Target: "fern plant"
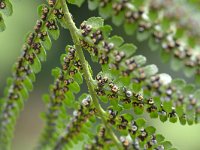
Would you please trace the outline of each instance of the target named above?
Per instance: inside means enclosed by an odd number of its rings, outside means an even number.
[[[167,73],[159,73],[156,65],[152,64],[146,64],[146,56],[135,54],[137,48],[134,44],[125,42],[120,36],[115,35],[111,35],[112,26],[104,24],[104,19],[112,18],[112,21],[117,27],[123,24],[125,32],[129,35],[136,33],[136,37],[140,41],[148,39],[148,43],[152,50],[161,49],[162,60],[171,60],[173,69],[177,70],[182,67],[188,77],[196,76],[196,81],[200,81],[199,77],[200,73],[199,69],[200,57],[198,50],[199,46],[199,33],[193,29],[199,25],[194,24],[190,25],[182,20],[182,12],[189,14],[191,8],[177,5],[181,2],[167,1],[149,1],[145,0],[141,1],[131,0],[88,0],[88,6],[90,10],[98,9],[101,17],[92,17],[82,22],[79,27],[75,25],[73,14],[70,13],[68,7],[74,4],[80,7],[86,1],[82,0],[49,0],[47,4],[43,4],[38,7],[38,13],[39,17],[33,31],[28,34],[22,49],[22,53],[17,60],[12,69],[12,77],[8,78],[4,94],[0,101],[0,149],[5,150],[10,149],[12,139],[16,121],[20,113],[24,106],[24,102],[29,98],[29,92],[33,90],[33,84],[36,80],[36,76],[41,70],[41,62],[46,61],[46,53],[52,46],[52,39],[57,40],[60,34],[60,27],[69,30],[73,43],[72,45],[66,45],[65,53],[60,56],[61,66],[51,70],[55,79],[54,83],[49,86],[49,94],[44,94],[43,99],[47,110],[42,115],[45,122],[45,126],[37,145],[35,149],[42,150],[51,150],[72,149],[77,142],[82,141],[82,148],[87,150],[104,149],[138,149],[161,150],[165,149],[172,150],[177,149],[169,141],[165,140],[164,136],[156,132],[156,128],[146,123],[145,114],[149,114],[150,118],[159,118],[163,123],[168,120],[172,123],[180,122],[183,125],[187,124],[192,125],[200,122],[200,107],[198,103],[200,96],[200,90],[195,88],[200,83],[190,84],[186,83],[184,79],[172,79]],[[12,14],[12,6],[9,0],[0,0],[0,9],[4,14],[8,16]],[[100,67],[100,71],[94,75],[94,69],[85,57],[88,52],[92,61]],[[4,31],[6,26],[0,13],[0,30]],[[177,6],[181,12],[177,12],[173,9],[168,12],[168,10],[171,5]],[[194,23],[198,22],[195,17],[189,16],[187,19]],[[83,93],[81,89],[82,84],[86,84],[88,91]],[[192,1],[190,6],[199,2]]]

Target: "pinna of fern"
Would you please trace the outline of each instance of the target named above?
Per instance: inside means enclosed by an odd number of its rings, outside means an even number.
[[[38,149],[43,149],[47,147],[53,147],[53,144],[54,145],[52,141],[56,141],[57,138],[60,133],[65,126],[67,120],[69,116],[67,115],[66,114],[66,108],[75,107],[77,107],[73,105],[75,102],[75,98],[74,93],[79,93],[80,89],[79,85],[82,84],[82,75],[81,70],[82,68],[80,62],[77,57],[76,54],[74,47],[66,47],[67,54],[62,55],[61,58],[62,65],[62,69],[58,68],[52,70],[52,73],[55,77],[55,81],[54,85],[50,86],[50,95],[46,95],[44,96],[45,104],[46,102],[48,108],[46,113],[44,117],[46,121],[46,126],[41,136],[41,140],[39,144]]]
[[[34,32],[29,33],[27,37],[26,41],[22,49],[22,53],[13,67],[13,74],[12,78],[9,78],[7,82],[7,86],[5,89],[4,96],[1,100],[1,104],[0,109],[1,113],[0,118],[1,123],[0,126],[0,149],[8,149],[10,141],[13,132],[16,119],[20,111],[23,108],[24,102],[28,97],[29,93],[33,88],[32,84],[35,80],[35,76],[41,69],[41,61],[46,61],[46,50],[49,50],[51,47],[51,40],[49,34],[56,40],[59,36],[59,30],[56,19],[61,20],[61,18],[58,18],[55,10],[60,9],[59,2],[56,2],[54,6],[50,7],[46,5],[43,5],[38,8],[38,13],[40,17],[36,24],[34,28]]]
[[[187,77],[190,77],[194,74],[197,82],[194,83],[198,83],[199,79],[199,62],[198,41],[194,47],[195,36],[188,38],[188,36],[184,36],[174,24],[174,23],[166,19],[162,14],[160,10],[151,9],[151,6],[148,1],[142,1],[120,0],[121,1],[115,0],[110,0],[106,1],[102,0],[88,0],[88,5],[90,10],[98,9],[101,16],[105,19],[112,18],[113,23],[118,26],[122,24],[124,25],[124,29],[128,35],[132,35],[132,34],[136,33],[138,41],[142,41],[148,39],[149,41],[149,45],[152,50],[162,49],[161,53],[161,57],[164,62],[168,62],[171,57],[171,66],[174,70],[178,70],[182,67]],[[185,31],[183,28],[181,31]]]
[[[96,92],[105,103],[109,100],[112,105],[116,107],[123,107],[128,109],[134,107],[135,113],[142,114],[145,107],[152,118],[160,117],[161,121],[166,121],[168,117],[171,122],[175,122],[179,119],[182,124],[186,123],[191,124],[199,122],[199,107],[198,103],[199,95],[199,89],[194,93],[195,87],[194,85],[186,84],[182,79],[175,79],[171,81],[171,77],[166,74],[157,74],[158,68],[154,65],[150,65],[144,66],[146,59],[145,57],[140,55],[136,56],[132,56],[136,49],[134,45],[128,44],[123,44],[123,39],[117,36],[109,37],[110,26],[104,26],[100,18],[92,18],[82,24],[81,25],[80,37],[82,40],[82,46],[90,52],[94,61],[98,61],[101,65],[103,71],[96,78],[96,86],[97,84]],[[100,22],[95,26],[93,21]]]

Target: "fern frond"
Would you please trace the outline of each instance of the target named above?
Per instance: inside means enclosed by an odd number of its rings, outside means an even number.
[[[4,97],[1,101],[1,105],[0,109],[1,113],[0,120],[1,124],[0,125],[0,149],[8,149],[14,128],[15,123],[18,115],[21,109],[23,108],[24,102],[28,97],[29,92],[33,89],[32,81],[33,83],[35,80],[35,76],[41,69],[41,61],[46,61],[46,53],[45,49],[51,49],[51,40],[49,34],[56,40],[59,36],[59,31],[56,19],[57,19],[55,11],[56,9],[60,9],[59,2],[58,0],[52,7],[46,6],[48,5],[43,5],[39,7],[38,11],[40,18],[37,22],[34,28],[34,32],[30,33],[27,38],[22,50],[22,53],[13,67],[13,74],[11,79],[9,77],[7,87],[5,88],[5,92]]]
[[[199,97],[199,89],[194,93],[195,87],[192,85],[187,85],[184,81],[177,79],[171,81],[171,77],[166,74],[157,74],[158,70],[155,65],[150,65],[144,66],[146,59],[145,57],[140,55],[134,57],[133,54],[137,48],[133,45],[129,44],[123,44],[123,39],[117,36],[109,37],[109,32],[111,29],[109,26],[103,25],[103,21],[99,18],[91,18],[81,24],[80,38],[82,39],[82,46],[89,51],[94,58],[92,59],[101,63],[102,73],[97,76],[97,87],[96,92],[104,102],[110,102],[110,104],[116,107],[127,109],[133,108],[136,114],[142,114],[145,108],[152,118],[156,118],[160,116],[161,121],[165,121],[169,118],[170,122],[176,122],[179,118],[181,123],[184,124],[188,121],[188,124],[199,123],[199,106],[197,100]],[[127,90],[130,95],[127,95]]]
[[[4,20],[2,14],[2,13],[6,16],[11,16],[13,12],[12,4],[11,4],[9,0],[0,0],[0,32],[4,31],[6,27],[5,22],[4,24]]]
[[[82,100],[79,102],[81,103],[78,109],[73,112],[73,117],[72,117],[70,122],[67,126],[66,129],[61,135],[58,139],[54,148],[55,150],[68,149],[68,148],[73,146],[73,143],[84,140],[85,136],[88,135],[88,137],[91,133],[90,128],[92,123],[96,120],[95,113],[97,116],[96,112],[96,108],[94,106],[91,98],[90,95],[84,94],[78,99]]]
[[[169,57],[171,60],[171,66],[173,70],[180,70],[182,67],[186,76],[190,77],[195,74],[196,83],[199,83],[200,79],[199,72],[199,61],[200,55],[198,51],[199,47],[198,44],[194,48],[194,44],[190,44],[195,42],[193,42],[185,36],[180,35],[178,28],[174,26],[174,23],[169,21],[165,19],[165,17],[161,15],[160,11],[156,11],[151,9],[147,1],[142,1],[120,0],[121,1],[115,0],[111,0],[107,1],[101,0],[88,0],[88,6],[90,10],[98,9],[101,16],[105,19],[112,18],[113,23],[118,26],[123,24],[125,32],[129,35],[136,33],[138,41],[142,41],[148,39],[149,46],[152,50],[156,50],[161,49],[161,57],[165,63],[166,62],[169,61]]]
[[[92,150],[111,149],[126,150],[133,149],[176,150],[161,134],[157,134],[155,127],[146,125],[144,113],[149,113],[151,118],[159,118],[163,122],[168,120],[173,123],[179,121],[183,125],[187,124],[191,125],[200,122],[200,106],[198,100],[200,97],[200,90],[196,88],[193,84],[187,84],[183,79],[173,79],[167,74],[158,72],[157,66],[153,64],[146,64],[146,58],[141,55],[135,55],[137,47],[133,44],[127,43],[119,36],[111,36],[112,27],[108,25],[104,25],[104,20],[99,17],[92,17],[83,22],[78,30],[66,3],[74,4],[80,7],[85,0],[52,0],[48,0],[48,5],[44,4],[38,7],[38,13],[40,18],[34,27],[34,31],[28,34],[27,39],[23,47],[21,55],[13,67],[13,72],[12,77],[7,80],[7,85],[4,96],[0,101],[0,149],[5,150],[10,149],[10,145],[13,134],[15,123],[20,112],[23,108],[24,102],[29,96],[29,92],[33,90],[33,83],[36,79],[35,75],[41,71],[41,62],[46,60],[46,51],[52,47],[51,37],[55,40],[59,39],[60,32],[58,22],[64,28],[69,30],[74,46],[67,46],[65,54],[61,55],[61,68],[58,67],[52,70],[52,74],[55,78],[54,83],[49,86],[49,94],[44,95],[44,101],[46,105],[46,112],[42,114],[45,121],[45,127],[38,145],[37,149],[45,150],[52,149],[59,150],[73,148],[80,141],[83,145],[83,149]],[[181,27],[181,34],[178,28],[180,22],[173,20],[168,21],[165,12],[166,6],[161,6],[146,0],[141,1],[131,0],[88,0],[90,10],[98,9],[101,16],[105,18],[112,18],[113,23],[118,26],[123,24],[125,30],[128,34],[132,34],[137,30],[136,35],[139,41],[144,40],[148,38],[150,47],[154,50],[158,49],[162,49],[162,56],[172,58],[174,69],[178,69],[184,66],[185,72],[188,76],[196,74],[197,79],[200,78],[199,74],[200,54],[195,50],[199,43],[196,42],[197,34],[192,37],[184,36],[191,32],[187,24]],[[102,68],[93,78],[93,69],[86,59],[82,48],[91,55],[91,59]],[[12,13],[12,7],[9,0],[0,0],[0,10],[3,8],[6,16]],[[81,89],[80,85],[83,83],[83,76],[88,89],[88,94],[83,93],[78,99],[77,96]],[[0,30],[4,30],[5,26],[0,13]]]
[[[76,51],[74,47],[67,46],[66,49],[67,54],[61,56],[62,69],[58,68],[52,70],[52,74],[55,76],[55,80],[54,85],[50,85],[50,94],[45,96],[47,107],[47,111],[45,115],[46,125],[44,130],[41,136],[41,140],[39,144],[38,149],[47,149],[53,147],[55,143],[54,143],[62,131],[65,127],[65,125],[67,122],[68,117],[66,108],[74,107],[75,99],[74,93],[78,93],[80,90],[79,84],[83,84],[82,83],[81,65],[76,55]]]

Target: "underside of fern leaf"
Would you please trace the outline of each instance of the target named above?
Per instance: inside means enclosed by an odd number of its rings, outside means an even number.
[[[166,74],[157,74],[158,70],[155,65],[150,65],[144,66],[146,59],[143,55],[134,56],[135,49],[136,49],[134,45],[128,44],[123,44],[123,39],[117,36],[108,37],[110,28],[109,26],[103,26],[103,23],[100,18],[92,18],[85,22],[81,26],[81,30],[80,32],[82,40],[82,44],[84,48],[88,50],[93,56],[93,60],[97,61],[101,64],[102,68],[102,72],[97,77],[97,83],[98,88],[96,90],[98,95],[100,95],[106,101],[110,100],[110,102],[117,110],[121,107],[128,108],[129,110],[133,106],[136,114],[142,114],[145,109],[149,112],[151,117],[154,118],[160,117],[161,121],[166,121],[168,117],[171,122],[175,122],[179,119],[182,124],[185,124],[188,120],[188,124],[199,123],[199,107],[197,104],[199,93],[199,89],[194,93],[195,87],[194,85],[187,85],[184,81],[180,79],[176,79],[172,80],[170,76]],[[98,27],[94,26],[94,20],[99,21]],[[94,27],[89,33],[88,31],[88,27],[93,25]],[[105,78],[108,81],[104,82]],[[106,34],[103,33],[106,31]]]
[[[42,115],[45,122],[45,126],[36,149],[41,150],[62,150],[74,148],[77,143],[82,144],[82,149],[91,150],[125,149],[126,150],[138,149],[159,150],[177,150],[160,134],[156,133],[156,127],[146,124],[145,115],[147,112],[151,118],[158,118],[163,122],[169,121],[173,123],[179,122],[183,125],[187,124],[190,125],[200,123],[200,106],[198,100],[200,97],[200,90],[196,88],[194,84],[188,84],[182,79],[172,79],[167,73],[158,73],[158,69],[156,65],[152,64],[146,64],[147,60],[144,56],[135,54],[137,47],[131,43],[127,43],[119,36],[111,36],[112,27],[108,25],[104,25],[104,19],[97,17],[92,17],[81,23],[80,28],[77,28],[71,14],[68,9],[67,3],[71,4],[75,4],[80,7],[85,0],[53,0],[49,0],[48,5],[44,4],[38,7],[38,13],[40,18],[35,25],[33,32],[29,33],[22,50],[22,54],[14,65],[12,71],[12,77],[8,78],[4,96],[0,102],[0,149],[5,150],[10,149],[10,145],[17,118],[24,106],[24,102],[29,98],[29,92],[33,90],[33,83],[36,79],[35,75],[41,71],[41,62],[46,61],[46,50],[50,49],[52,45],[51,38],[55,40],[59,39],[60,31],[59,26],[69,30],[73,42],[72,46],[68,45],[60,58],[61,62],[61,66],[51,70],[54,77],[54,83],[49,86],[49,93],[44,95],[43,99],[47,110]],[[178,27],[181,21],[171,20],[166,21],[167,15],[160,14],[168,7],[160,5],[153,1],[117,0],[88,0],[90,10],[99,9],[99,14],[104,18],[112,17],[112,22],[118,26],[123,24],[126,32],[131,35],[135,32],[139,42],[148,39],[151,50],[162,49],[162,53],[163,59],[171,57],[172,63],[175,70],[184,65],[185,72],[188,76],[196,74],[198,78],[199,72],[199,53],[194,49],[198,48],[197,35],[192,36],[188,38],[179,33]],[[12,6],[8,0],[0,0],[0,9],[6,15],[12,15]],[[100,71],[94,76],[93,72],[96,68],[93,67],[85,57],[85,53],[89,53],[93,62],[100,67]],[[0,13],[0,29],[2,32],[5,28],[2,16]],[[181,27],[185,35],[191,32],[186,25]],[[88,89],[86,93],[82,92],[81,86],[84,82]],[[195,44],[190,41],[194,40]]]
[[[1,123],[0,126],[0,149],[6,149],[6,147],[9,147],[10,139],[12,136],[12,134],[17,117],[19,113],[23,108],[24,102],[29,96],[29,91],[32,91],[33,87],[32,83],[35,81],[35,76],[41,69],[41,61],[46,61],[46,49],[51,49],[51,40],[49,34],[56,40],[59,36],[59,31],[56,18],[57,18],[56,8],[60,6],[58,1],[52,8],[46,5],[39,6],[38,13],[40,18],[37,22],[34,28],[34,32],[29,33],[25,42],[22,49],[22,53],[13,67],[12,74],[13,74],[12,78],[8,78],[7,82],[7,86],[5,89],[4,96],[1,100],[1,104],[0,109],[1,113],[0,118]],[[10,134],[6,134],[9,130]],[[62,18],[58,18],[58,20],[60,19]]]

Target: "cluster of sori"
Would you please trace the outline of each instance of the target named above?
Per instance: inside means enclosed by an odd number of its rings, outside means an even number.
[[[194,38],[186,38],[189,36],[184,36],[183,31],[178,29],[178,27],[174,27],[174,23],[167,20],[161,11],[152,8],[153,6],[149,4],[149,1],[145,1],[115,0],[100,0],[99,2],[92,0],[94,1],[88,0],[89,6],[91,10],[99,8],[99,13],[103,18],[107,18],[112,17],[112,20],[115,25],[119,25],[124,24],[124,29],[127,34],[134,34],[135,30],[136,30],[137,39],[140,41],[148,39],[149,46],[153,50],[162,49],[161,56],[164,61],[168,61],[171,56],[172,68],[175,70],[177,70],[184,66],[184,71],[187,76],[195,75],[196,81],[200,81],[199,76],[200,71],[199,70],[200,55],[197,50],[198,46],[195,47],[195,42]]]
[[[95,120],[96,109],[93,104],[92,100],[90,96],[86,94],[82,100],[82,96],[80,97],[81,103],[80,105],[79,103],[79,108],[73,112],[73,114],[70,121],[67,126],[65,130],[58,139],[54,148],[56,150],[67,149],[74,145],[72,144],[84,140],[85,137],[86,139],[86,135],[84,134],[90,135],[91,125],[96,119]]]
[[[200,32],[194,29],[200,27],[200,23],[198,18],[199,16],[199,15],[196,10],[196,7],[194,7],[190,4],[188,3],[186,6],[185,2],[178,0],[179,1],[173,0],[166,0],[168,1],[160,0],[151,0],[149,9],[152,11],[162,12],[165,18],[170,20],[170,22],[174,22],[176,25],[178,31],[179,29],[182,33],[183,31],[182,35],[185,34],[194,40],[197,40],[200,36]],[[197,42],[199,41],[195,41]]]
[[[51,147],[54,143],[51,141],[56,141],[60,133],[65,127],[68,117],[66,114],[67,111],[66,108],[74,107],[73,105],[75,102],[75,98],[74,93],[78,93],[80,90],[79,84],[82,84],[82,72],[81,74],[82,67],[79,60],[76,55],[76,51],[74,47],[72,46],[67,46],[66,50],[67,52],[68,53],[61,56],[62,69],[58,68],[52,70],[52,74],[55,76],[55,80],[54,84],[50,86],[50,94],[44,95],[44,99],[47,105],[47,111],[45,115],[46,126],[41,136],[41,140],[38,149],[42,149],[46,147]]]
[[[100,99],[107,103],[109,99],[110,104],[118,108],[129,109],[133,108],[134,112],[137,114],[142,114],[145,110],[150,113],[151,118],[156,118],[159,116],[161,121],[165,121],[169,118],[169,122],[175,122],[179,119],[182,124],[186,124],[187,121],[189,124],[198,123],[200,118],[200,108],[197,104],[197,100],[199,97],[199,90],[195,91],[195,87],[193,85],[187,84],[183,81],[179,79],[172,80],[170,76],[166,74],[157,74],[158,70],[155,65],[150,65],[144,66],[146,61],[145,57],[140,55],[136,56],[131,56],[135,51],[135,46],[128,44],[122,44],[123,40],[116,36],[110,38],[104,33],[105,29],[108,33],[108,26],[103,26],[103,22],[102,24],[100,18],[98,23],[102,25],[98,27],[93,27],[90,19],[84,22],[81,29],[80,34],[86,31],[88,26],[92,26],[89,32],[85,35],[80,35],[82,40],[82,46],[89,51],[96,61],[98,60],[102,68],[102,72],[97,75],[96,80],[96,92]],[[97,45],[92,35],[97,32],[102,34],[101,40]],[[112,49],[109,49],[106,45],[112,45]]]
[[[186,122],[190,125],[194,123],[198,123],[200,118],[200,107],[198,104],[198,102],[200,91],[195,89],[194,85],[188,84],[186,84],[183,80],[179,79],[175,79],[170,83],[166,85],[163,84],[163,80],[161,75],[155,75],[150,78],[144,90],[147,94],[148,92],[146,91],[151,91],[154,98],[155,96],[154,101],[158,101],[158,99],[155,99],[159,97],[159,104],[158,102],[153,102],[155,103],[153,106],[155,112],[155,105],[158,109],[158,105],[162,106],[159,108],[161,108],[159,112],[160,114],[160,118],[163,122],[167,120],[167,115],[168,115],[171,122],[176,122],[179,117],[179,119],[181,124],[186,124]],[[152,117],[156,117],[156,115],[152,113]]]
[[[91,18],[81,24],[80,30],[80,34],[81,42],[82,47],[90,51],[92,55],[96,56],[98,56],[93,59],[98,59],[98,61],[103,67],[111,61],[108,59],[112,59],[113,63],[111,64],[110,62],[110,67],[114,68],[118,68],[118,66],[122,61],[125,57],[125,56],[128,57],[134,53],[136,48],[134,45],[130,44],[123,44],[122,46],[123,40],[122,38],[117,36],[113,36],[112,38],[107,39],[107,35],[109,35],[111,30],[111,27],[109,26],[98,26],[92,27],[92,20],[95,18]],[[95,19],[102,23],[102,19],[99,18]],[[130,63],[130,66],[129,64],[130,69],[135,69],[133,68],[135,67],[131,68],[131,61],[126,63]],[[115,50],[113,46],[118,47],[118,50]],[[99,51],[98,48],[102,47],[101,48],[103,49]]]
[[[3,17],[1,13],[1,12],[6,16],[11,16],[13,12],[12,5],[9,0],[0,0],[0,32],[4,31],[6,27],[4,21]]]
[[[100,125],[98,129],[98,131],[96,135],[94,136],[94,140],[90,143],[85,145],[84,148],[86,150],[98,150],[109,149],[113,144],[113,140],[112,142],[111,138],[107,132],[107,129],[102,125]]]
[[[51,40],[49,34],[56,40],[59,36],[59,31],[56,20],[57,16],[53,13],[55,9],[60,9],[59,3],[56,3],[50,7],[46,5],[41,5],[38,10],[40,18],[37,22],[34,28],[34,32],[32,32],[28,35],[25,43],[22,50],[22,53],[13,67],[13,73],[12,78],[8,78],[8,83],[5,92],[5,97],[1,100],[1,104],[0,111],[2,112],[0,118],[0,147],[3,147],[5,145],[9,146],[9,142],[12,134],[9,135],[7,131],[12,131],[18,114],[22,108],[25,100],[28,98],[29,91],[33,90],[32,84],[35,80],[35,74],[41,70],[41,61],[46,60],[46,53],[45,49],[51,49]],[[8,1],[5,1],[6,5]],[[13,132],[8,132],[11,133]]]
[[[126,135],[120,137],[120,141],[121,141],[124,148],[125,149],[137,149],[135,150],[144,149],[151,149],[158,150],[169,149],[173,149],[171,143],[167,141],[165,141],[163,136],[159,134],[155,134],[156,130],[154,127],[145,125],[145,120],[141,118],[135,119],[134,120],[131,114],[120,114],[120,112],[116,110],[115,110],[111,107],[112,108],[108,108],[107,114],[108,112],[107,120],[119,131],[121,135]]]

